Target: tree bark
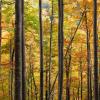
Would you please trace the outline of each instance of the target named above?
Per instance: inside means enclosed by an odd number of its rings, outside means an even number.
[[[93,15],[94,19],[93,21],[94,21],[93,25],[93,29],[94,41],[94,96],[95,100],[99,100],[98,95],[98,42],[97,44],[98,40],[97,29],[97,0],[93,0],[94,2],[94,17]]]
[[[22,98],[23,96],[22,100],[26,100],[26,77],[25,72],[26,74],[25,61],[25,40],[24,27],[24,0],[22,0]]]
[[[40,29],[40,100],[43,100],[43,89],[44,91],[43,87],[44,89],[43,82],[44,84],[43,79],[44,79],[43,76],[43,36],[42,23],[42,0],[39,0],[39,15]]]
[[[23,17],[22,10],[22,0],[15,0],[15,100],[22,100],[22,31],[23,25],[22,27],[23,23],[23,20],[22,17],[23,19],[22,15]]]
[[[58,100],[62,100],[63,88],[63,0],[58,0],[58,6],[59,12],[58,10],[59,16],[59,21],[58,25],[59,23],[58,28],[58,56],[59,56],[58,60],[59,64],[59,67],[58,72],[59,70],[58,77]]]

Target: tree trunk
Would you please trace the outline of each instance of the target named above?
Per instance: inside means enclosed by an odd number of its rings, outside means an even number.
[[[46,72],[45,76],[46,74],[45,79],[45,100],[48,100],[48,89],[49,91],[48,86],[48,58],[47,51],[46,50],[46,55],[45,59],[46,57],[45,61],[46,65],[45,63],[45,74]],[[46,49],[47,50],[47,46]],[[50,67],[50,66],[49,65],[49,67]]]
[[[68,59],[65,60],[67,60],[66,63],[66,100],[70,100],[70,76],[69,78],[71,64],[71,50],[70,48],[68,55]]]
[[[58,4],[59,14],[59,19],[58,32],[58,50],[59,62],[58,60],[59,64],[59,67],[58,72],[59,70],[58,77],[58,100],[62,100],[63,86],[63,0],[58,0]]]
[[[49,68],[49,90],[48,99],[50,100],[50,96],[51,84],[51,70],[52,58],[52,39],[53,27],[53,9],[54,11],[53,7],[54,9],[53,4],[53,0],[52,1],[52,13],[50,17],[51,24],[50,27],[50,55]]]
[[[15,0],[15,15],[16,13],[15,18],[15,100],[22,100],[22,33],[23,29],[22,31],[23,25],[22,27],[23,23],[23,21],[22,17],[23,19],[22,15],[23,17],[22,10],[22,0]]]
[[[85,18],[86,28],[87,42],[87,88],[88,92],[87,90],[88,98],[88,100],[92,100],[92,95],[91,82],[91,65],[90,61],[91,61],[90,48],[90,35],[88,27],[88,23],[87,16],[87,12],[85,12]]]
[[[13,100],[14,98],[13,93],[13,89],[14,85],[13,87],[14,83],[13,85],[14,81],[13,82],[14,74],[14,70],[13,59],[12,55],[13,57],[13,53],[12,44],[12,40],[10,40],[10,68],[11,66],[9,73],[10,71],[9,75],[10,73],[10,82],[9,80],[10,84],[9,82],[10,86],[9,85],[10,89],[10,92],[9,90],[10,94],[10,100]]]
[[[82,100],[83,96],[83,77],[82,64],[82,58],[80,58],[80,81],[81,91],[80,89],[81,93],[81,100]]]
[[[26,73],[25,62],[25,40],[24,27],[24,0],[22,0],[22,98],[23,96],[22,100],[26,100],[26,78],[25,71]]]
[[[44,88],[43,83],[43,36],[42,23],[42,0],[39,0],[39,15],[40,29],[40,100],[43,100],[43,89],[44,91],[43,86]]]
[[[95,100],[99,100],[98,95],[98,54],[97,56],[98,52],[98,42],[97,44],[98,40],[97,29],[97,0],[94,0],[94,23],[93,24],[94,28],[93,26],[94,40],[94,96]]]

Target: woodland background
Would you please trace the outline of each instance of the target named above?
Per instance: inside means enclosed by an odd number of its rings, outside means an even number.
[[[98,49],[97,50],[98,69],[96,74],[98,75],[98,84],[95,84],[94,77],[94,62],[95,57],[94,53],[95,49],[94,45],[94,27],[93,29],[94,21],[94,5],[93,0],[64,0],[63,3],[64,8],[63,15],[63,37],[64,35],[63,42],[63,59],[59,59],[63,61],[63,83],[61,78],[58,82],[58,77],[60,72],[59,69],[59,62],[58,58],[59,50],[58,46],[59,44],[59,35],[58,37],[59,29],[59,15],[58,0],[42,0],[42,25],[43,39],[42,44],[43,53],[42,51],[43,57],[43,63],[42,61],[43,67],[42,74],[44,79],[43,80],[43,91],[44,95],[42,100],[54,100],[58,100],[58,92],[59,84],[62,83],[63,84],[62,89],[63,87],[62,98],[64,98],[59,100],[100,100],[94,98],[94,85],[98,86],[98,95],[100,96],[100,0],[97,1],[97,32],[98,38],[96,42],[98,42],[97,45]],[[0,100],[14,100],[15,90],[15,41],[14,43],[16,25],[15,24],[15,14],[16,16],[15,7],[15,0],[0,0]],[[39,0],[24,0],[24,29],[25,37],[24,35],[25,41],[25,57],[26,71],[25,73],[26,77],[25,83],[26,81],[26,100],[39,100],[40,94],[40,85],[41,87],[40,80],[40,57],[41,59],[40,50],[40,26],[41,24],[39,18]],[[48,98],[49,95],[49,99]]]

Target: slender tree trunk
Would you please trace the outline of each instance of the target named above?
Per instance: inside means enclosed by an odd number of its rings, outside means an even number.
[[[25,72],[26,74],[25,61],[25,40],[24,27],[24,0],[22,0],[22,98],[23,96],[22,100],[26,100],[26,77]]]
[[[54,90],[56,81],[58,76],[58,73],[57,73],[54,81],[50,91],[50,96]]]
[[[90,100],[92,100],[92,71],[90,66]]]
[[[58,33],[58,50],[59,62],[58,60],[59,64],[59,67],[58,72],[59,70],[58,77],[58,100],[62,100],[63,88],[63,0],[58,0],[58,4],[59,14],[59,20]]]
[[[80,83],[81,87],[81,100],[83,100],[83,77],[82,73],[83,75],[82,66],[82,61],[80,57],[80,81],[81,85]]]
[[[46,51],[45,60],[45,100],[48,100],[48,90],[49,92],[48,83],[48,67],[51,67],[49,66],[48,65],[48,58],[47,47],[46,45],[46,49],[45,53]],[[49,62],[49,64],[50,64],[50,63]]]
[[[87,90],[88,96],[88,100],[92,100],[92,95],[91,82],[91,65],[90,61],[91,61],[90,48],[90,35],[88,27],[87,16],[87,12],[85,12],[85,19],[86,27],[87,41],[87,88],[88,92]]]
[[[99,100],[98,95],[98,54],[97,56],[98,52],[98,42],[97,44],[98,40],[97,29],[97,0],[93,0],[94,2],[94,22],[93,27],[94,25],[93,29],[94,37],[94,96],[95,100]]]
[[[68,57],[69,56],[67,60],[69,61],[66,61],[66,100],[70,100],[70,76],[69,78],[71,64],[71,48],[69,51]]]
[[[34,69],[32,64],[32,73],[34,86],[35,95],[35,99],[38,100],[38,91],[37,86],[35,81],[34,72],[33,73]]]
[[[27,84],[28,88],[27,93],[27,99],[30,100],[30,94],[29,83],[29,77],[30,79],[29,74],[28,72]]]
[[[23,30],[22,31],[23,25],[22,27],[23,23],[23,21],[22,17],[23,19],[22,15],[23,17],[22,10],[22,0],[15,0],[15,15],[16,13],[15,18],[15,100],[22,100],[22,66],[23,68],[22,63],[22,32]]]
[[[80,86],[81,88],[80,84],[81,86],[80,82],[81,84],[80,79],[80,67],[78,70],[78,77],[79,81],[78,85],[79,83],[78,88],[78,100],[80,100]]]
[[[34,88],[36,88],[34,90],[35,91],[35,99],[38,100],[38,89],[37,89],[37,85],[36,86],[35,77],[34,77],[34,72],[33,72],[34,71],[34,68],[32,67],[33,84],[34,83]],[[33,66],[33,65],[32,65]]]
[[[9,72],[11,73],[9,73],[10,77],[10,83],[9,81],[10,87],[9,85],[10,89],[10,100],[13,100],[14,99],[13,96],[14,98],[13,93],[13,87],[14,83],[13,85],[14,72],[13,60],[13,56],[12,58],[13,54],[12,44],[12,40],[10,40],[10,65],[11,67]]]
[[[46,84],[45,84],[46,85],[45,87],[45,100],[48,100],[48,85],[47,84],[48,84],[48,74],[47,74],[48,73],[48,70],[46,69],[46,78],[45,78],[45,82]],[[47,68],[47,64],[46,64],[46,68]],[[47,63],[47,62],[46,62]]]
[[[30,48],[30,55],[29,53],[30,57],[30,60],[29,58],[31,69],[31,76],[32,80],[31,80],[33,83],[34,87],[35,99],[37,100],[38,98],[37,93],[38,95],[38,91],[37,86],[35,81],[34,72],[34,66],[31,61],[32,57],[32,50],[31,52],[32,48],[31,45],[32,45],[31,43]],[[33,96],[32,99],[33,100]]]
[[[43,89],[44,91],[43,86],[44,88],[43,83],[43,36],[42,23],[42,0],[39,0],[39,15],[40,29],[40,100],[43,100]]]
[[[30,65],[29,63],[30,67],[30,72],[31,84],[31,100],[33,100],[34,98],[33,96],[35,94],[35,98],[36,100],[37,100],[37,88],[34,76],[34,70],[33,66],[34,66],[31,61],[32,59],[32,46],[31,48],[32,43],[30,46],[29,57],[30,55],[29,59]],[[34,92],[33,89],[33,84],[34,86]],[[34,94],[33,94],[33,93],[34,93]]]
[[[52,1],[52,15],[50,17],[51,24],[50,27],[50,55],[49,68],[49,96],[48,94],[49,98],[48,96],[49,100],[50,100],[50,96],[51,84],[51,70],[52,58],[52,39],[53,27],[53,9],[54,11],[53,7],[54,9],[53,4],[53,0]]]

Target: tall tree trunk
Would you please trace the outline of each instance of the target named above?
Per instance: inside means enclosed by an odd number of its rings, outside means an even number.
[[[91,86],[91,65],[90,60],[91,62],[90,49],[90,35],[88,27],[87,14],[87,12],[85,12],[85,18],[86,28],[87,42],[87,88],[88,92],[87,90],[88,98],[88,100],[92,100],[92,92],[91,89],[92,91]]]
[[[24,27],[24,0],[22,0],[22,98],[23,96],[22,100],[26,100],[26,77],[25,72],[26,74],[25,61],[25,40]]]
[[[15,15],[16,13],[15,18],[15,100],[22,100],[22,31],[23,25],[22,27],[23,23],[23,21],[22,17],[23,19],[22,15],[23,17],[22,10],[22,0],[15,0]]]
[[[52,39],[53,27],[53,9],[54,11],[53,7],[54,9],[53,2],[55,1],[52,0],[52,12],[50,13],[52,13],[50,17],[51,24],[50,27],[50,55],[49,68],[49,95],[48,93],[49,98],[48,96],[49,100],[50,100],[50,96],[51,84],[51,70],[52,58]]]
[[[94,22],[93,27],[94,25],[93,29],[94,37],[94,96],[95,100],[99,100],[98,95],[98,54],[97,56],[98,52],[98,42],[97,44],[98,40],[97,29],[97,0],[94,0]]]
[[[63,0],[58,0],[58,4],[59,14],[59,20],[58,33],[58,49],[59,63],[59,67],[58,72],[59,70],[58,77],[58,100],[62,100],[63,86]]]
[[[43,36],[42,23],[42,0],[39,0],[39,15],[40,29],[40,100],[43,100],[43,89],[44,91],[43,86],[44,88],[43,83]]]

